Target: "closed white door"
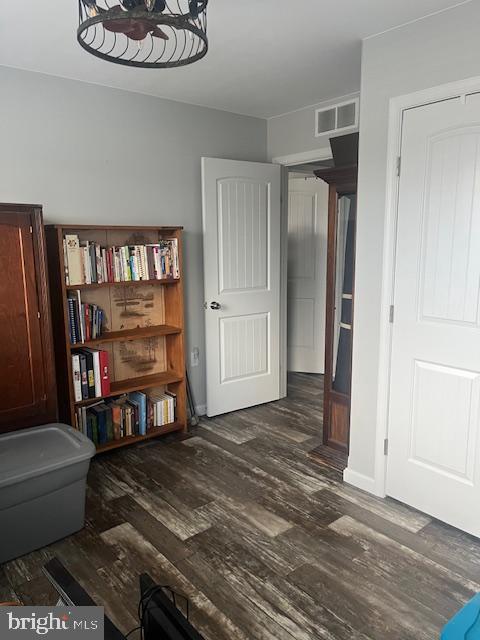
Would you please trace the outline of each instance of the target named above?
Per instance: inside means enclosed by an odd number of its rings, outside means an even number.
[[[206,351],[207,391],[207,414],[211,416],[279,399],[280,391],[280,165],[207,158],[202,158]]]
[[[311,373],[324,373],[325,343],[325,314],[328,207],[328,186],[324,181],[314,178],[289,178],[288,239],[288,370]]]
[[[480,197],[480,98],[478,94],[408,110],[404,116],[399,193],[389,427],[389,451],[387,461],[387,494],[469,533],[480,536]]]

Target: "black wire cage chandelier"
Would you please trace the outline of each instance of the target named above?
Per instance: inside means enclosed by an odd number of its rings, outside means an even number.
[[[77,40],[85,50],[102,59],[119,64],[135,67],[150,68],[172,68],[187,65],[197,61],[204,57],[208,50],[207,27],[207,8],[208,0],[79,0],[79,26],[77,32]]]

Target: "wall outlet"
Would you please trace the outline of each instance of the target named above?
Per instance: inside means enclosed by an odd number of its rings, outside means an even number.
[[[191,367],[195,367],[199,365],[199,360],[200,354],[199,349],[198,347],[194,347],[191,352]]]

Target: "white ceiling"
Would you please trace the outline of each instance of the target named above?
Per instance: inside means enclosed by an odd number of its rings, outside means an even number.
[[[361,38],[374,34],[457,4],[452,0],[278,0],[210,0],[208,18],[209,51],[207,57],[189,67],[166,70],[131,69],[99,60],[83,51],[76,41],[78,0],[0,0],[0,64],[61,76],[260,117],[269,117],[360,90],[360,72]]]

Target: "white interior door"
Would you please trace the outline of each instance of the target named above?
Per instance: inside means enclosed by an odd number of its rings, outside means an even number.
[[[321,179],[300,177],[290,177],[289,183],[288,230],[288,326],[288,370],[312,373],[324,373],[325,343],[325,311],[327,250],[328,200],[328,185]]]
[[[207,393],[207,415],[212,416],[279,399],[280,389],[280,165],[207,158],[202,158],[206,349]]]
[[[405,111],[402,139],[401,175],[399,189],[398,222],[389,424],[389,450],[387,466],[387,493],[394,497],[465,531],[480,537],[480,306],[480,97],[476,94]]]

